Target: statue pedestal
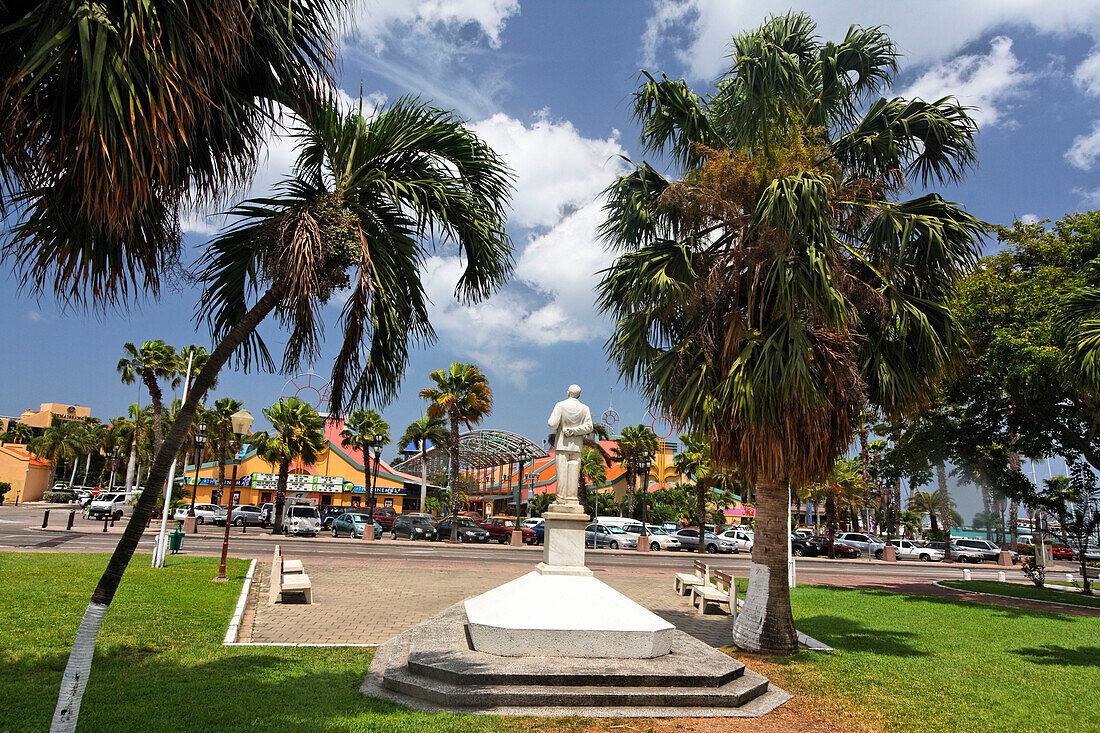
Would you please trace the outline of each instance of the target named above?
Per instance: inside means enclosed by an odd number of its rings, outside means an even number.
[[[544,547],[544,560],[536,566],[536,571],[543,575],[561,575],[591,577],[592,573],[585,565],[585,527],[590,520],[578,503],[554,502],[542,516],[545,520]]]

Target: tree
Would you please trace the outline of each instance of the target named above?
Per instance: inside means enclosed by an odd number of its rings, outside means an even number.
[[[280,197],[247,202],[234,210],[235,225],[209,245],[198,267],[203,289],[197,316],[209,324],[215,344],[151,467],[147,484],[94,594],[66,674],[58,709],[71,716],[83,689],[75,680],[86,680],[97,631],[141,536],[174,457],[178,455],[199,406],[223,366],[233,356],[241,366],[275,367],[255,329],[275,307],[291,330],[282,362],[288,370],[312,353],[318,326],[316,311],[346,284],[354,283],[345,313],[343,346],[334,364],[330,412],[338,416],[350,402],[385,401],[395,393],[407,363],[409,343],[432,338],[420,274],[427,243],[454,242],[467,262],[454,292],[466,302],[479,302],[501,285],[512,269],[512,247],[504,229],[504,210],[511,191],[510,174],[500,158],[452,114],[404,99],[368,119],[340,111],[334,98],[313,104],[294,103],[303,121],[298,131],[301,152],[295,176],[283,182]],[[306,7],[294,2],[250,7],[268,10],[267,19],[278,19],[283,11],[308,16],[294,22],[295,39],[271,49],[294,54],[305,44],[330,7],[323,1]],[[304,60],[279,79],[293,80],[317,66]],[[314,48],[319,59],[328,46],[326,36]],[[267,79],[267,67],[257,77]]]
[[[436,387],[422,389],[419,396],[429,402],[426,415],[434,418],[450,420],[450,430],[448,450],[450,458],[450,479],[448,485],[452,487],[457,486],[461,461],[459,435],[459,423],[464,423],[468,428],[480,422],[491,412],[493,398],[487,379],[476,365],[454,362],[447,370],[435,370],[429,375]],[[459,510],[458,497],[456,492],[452,498],[451,512],[452,518],[451,542],[457,542],[457,515]]]
[[[376,411],[369,409],[360,409],[351,413],[345,423],[345,428],[340,432],[342,446],[363,452],[365,488],[369,493],[369,506],[372,511],[376,505],[376,499],[374,493],[374,484],[371,480],[370,464],[372,447],[377,438],[382,446],[390,443],[389,426]],[[379,468],[376,460],[373,473],[378,474]]]
[[[445,421],[441,418],[435,418],[425,415],[409,424],[398,443],[399,449],[404,449],[411,444],[417,445],[423,457],[429,442],[442,450],[447,450],[449,439]],[[421,482],[420,503],[421,511],[426,511],[427,493],[427,460],[421,460]]]
[[[34,436],[33,429],[29,426],[23,423],[14,421],[9,423],[7,429],[0,436],[0,443],[4,443],[27,444]]]
[[[756,539],[746,608],[735,624],[735,642],[744,649],[792,652],[797,646],[787,584],[788,489],[824,479],[850,444],[865,408],[893,417],[923,406],[962,346],[962,334],[946,303],[953,281],[975,261],[984,224],[934,193],[902,201],[910,179],[923,187],[959,180],[975,160],[975,123],[951,97],[931,102],[882,97],[896,74],[896,47],[881,29],[852,27],[840,43],[821,43],[808,16],[789,13],[732,39],[731,66],[707,97],[698,97],[684,82],[645,75],[633,106],[646,152],[670,156],[681,175],[670,181],[645,162],[610,186],[602,235],[620,254],[599,285],[599,306],[617,320],[607,348],[625,379],[639,385],[648,399],[694,433],[707,435],[715,464],[739,468],[757,498]]]
[[[992,540],[993,531],[999,528],[1002,524],[1002,518],[997,512],[987,511],[983,511],[975,513],[972,524],[975,529],[985,529],[987,540]]]
[[[532,495],[528,503],[528,516],[540,516],[546,511],[550,504],[554,502],[557,498],[557,493],[541,493]]]
[[[1070,467],[1069,476],[1059,476],[1044,480],[1045,489],[1032,497],[1031,503],[1039,505],[1058,517],[1060,528],[1059,537],[1064,544],[1073,548],[1080,565],[1086,595],[1093,594],[1087,570],[1086,551],[1089,547],[1094,533],[1100,525],[1100,489],[1097,485],[1097,476],[1084,461],[1077,461]]]
[[[208,445],[212,451],[218,463],[218,491],[225,495],[225,466],[231,450],[234,456],[238,451],[238,439],[232,428],[232,415],[244,407],[244,402],[227,397],[216,400],[212,409],[205,410],[203,414],[206,422],[208,439]],[[229,492],[234,491],[231,486]]]
[[[281,532],[290,465],[297,460],[309,466],[317,461],[326,443],[322,432],[323,420],[310,405],[296,398],[290,398],[263,409],[263,413],[272,424],[272,432],[261,431],[250,436],[250,443],[264,460],[278,465],[278,477],[273,516],[273,535]]]
[[[79,423],[58,420],[45,429],[42,435],[32,439],[27,445],[28,452],[41,460],[47,461],[51,467],[50,485],[54,483],[58,467],[62,463],[74,463],[78,457],[84,454],[86,440],[83,429]]]
[[[638,461],[642,459],[643,455],[655,456],[658,448],[657,437],[648,427],[640,424],[634,426],[624,426],[621,434],[616,440],[616,445],[612,450],[613,460],[623,465],[626,484],[626,511],[628,516],[635,518],[636,467]]]
[[[151,398],[154,440],[153,446],[154,452],[158,450],[163,439],[162,415],[163,401],[163,394],[158,380],[170,380],[173,390],[181,383],[179,358],[174,348],[168,345],[163,340],[145,341],[139,349],[132,343],[126,342],[123,348],[127,355],[118,361],[117,370],[124,384],[131,384],[140,379],[148,389]]]
[[[0,481],[0,506],[2,506],[5,499],[5,495],[11,491],[11,486],[10,482],[6,482]]]
[[[679,437],[686,448],[674,456],[674,465],[678,473],[695,479],[696,511],[696,522],[701,531],[697,548],[699,553],[705,553],[706,495],[710,485],[713,467],[711,459],[710,443],[704,436],[684,434]]]
[[[584,447],[581,456],[579,498],[581,505],[587,509],[587,483],[591,482],[597,494],[600,487],[606,480],[606,468],[605,457],[601,451],[592,448]],[[599,515],[593,514],[593,520]],[[532,511],[529,504],[529,513]]]

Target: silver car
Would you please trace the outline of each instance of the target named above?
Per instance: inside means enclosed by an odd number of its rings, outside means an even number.
[[[851,547],[878,559],[882,559],[885,548],[885,542],[880,538],[870,533],[858,532],[844,532],[837,534],[835,540],[836,544]]]
[[[705,550],[709,553],[734,553],[734,544],[730,539],[719,536],[707,530],[705,534]],[[672,534],[672,536],[679,540],[683,548],[687,550],[697,550],[699,543],[699,529],[692,527],[688,527]]]
[[[611,549],[637,549],[638,535],[629,533],[617,526],[607,526],[600,524],[591,524],[586,527],[585,536],[586,546],[599,548],[604,547]]]

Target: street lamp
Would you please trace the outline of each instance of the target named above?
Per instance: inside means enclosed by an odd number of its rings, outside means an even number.
[[[105,450],[105,456],[108,464],[110,467],[108,492],[113,491],[114,468],[113,461],[114,451],[110,449]]]
[[[643,451],[641,458],[636,461],[636,469],[641,479],[642,494],[641,499],[641,513],[642,531],[638,539],[637,550],[644,552],[649,551],[649,542],[648,531],[646,526],[647,516],[648,483],[650,467],[651,467],[650,455],[648,451]]]
[[[201,465],[202,451],[206,441],[206,426],[205,422],[201,422],[196,433],[194,438],[195,468],[195,483],[192,494],[192,499],[188,513],[189,517],[195,517],[195,505],[199,483],[199,469]]]
[[[376,510],[376,491],[380,461],[381,452],[386,440],[386,436],[381,434],[376,434],[371,437],[368,447],[374,455],[374,468],[370,490],[370,496],[369,500],[370,508],[371,525],[370,529],[371,539],[373,539],[373,527],[374,517]],[[364,529],[364,538],[367,533]]]
[[[242,409],[231,415],[230,419],[236,447],[233,457],[233,467],[231,483],[228,492],[227,510],[224,536],[217,581],[227,581],[225,573],[233,505],[233,492],[236,485],[238,467],[240,463],[239,455],[243,437],[249,433],[254,417],[246,410]]]
[[[528,450],[526,446],[522,446],[517,455],[519,466],[519,471],[514,496],[516,513],[514,526],[511,538],[511,544],[514,546],[522,546],[522,532],[520,520],[520,510],[522,499],[523,476],[525,462],[532,458],[532,454]]]

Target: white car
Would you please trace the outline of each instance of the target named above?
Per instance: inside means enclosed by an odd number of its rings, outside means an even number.
[[[742,551],[751,552],[753,548],[754,541],[754,537],[753,533],[742,529],[732,529],[724,532],[720,535],[722,538],[730,540],[734,547],[733,552],[738,553]]]
[[[522,526],[533,529],[537,525],[544,521],[541,517],[528,517],[522,521]]]
[[[194,514],[197,526],[206,523],[213,523],[218,520],[224,522],[226,510],[222,507],[211,504],[195,504],[194,509]],[[184,521],[189,515],[191,507],[185,504],[176,509],[172,517],[173,521]]]
[[[894,546],[898,559],[911,559],[926,562],[934,561],[939,562],[943,560],[944,556],[943,551],[932,548],[927,546],[923,543],[906,539],[895,539],[890,541],[890,544]]]
[[[682,546],[679,540],[671,535],[664,529],[658,525],[646,524],[645,529],[646,533],[649,538],[649,547],[651,551],[671,550],[674,551],[680,550]],[[636,522],[620,525],[624,531],[640,536],[643,530],[642,524]]]
[[[126,493],[106,493],[99,496],[90,503],[88,510],[88,516],[92,519],[101,519],[110,518],[118,520],[132,512],[132,505],[128,502]]]
[[[282,526],[284,534],[289,534],[316,536],[320,531],[320,515],[314,506],[286,506],[286,512],[283,518]]]

